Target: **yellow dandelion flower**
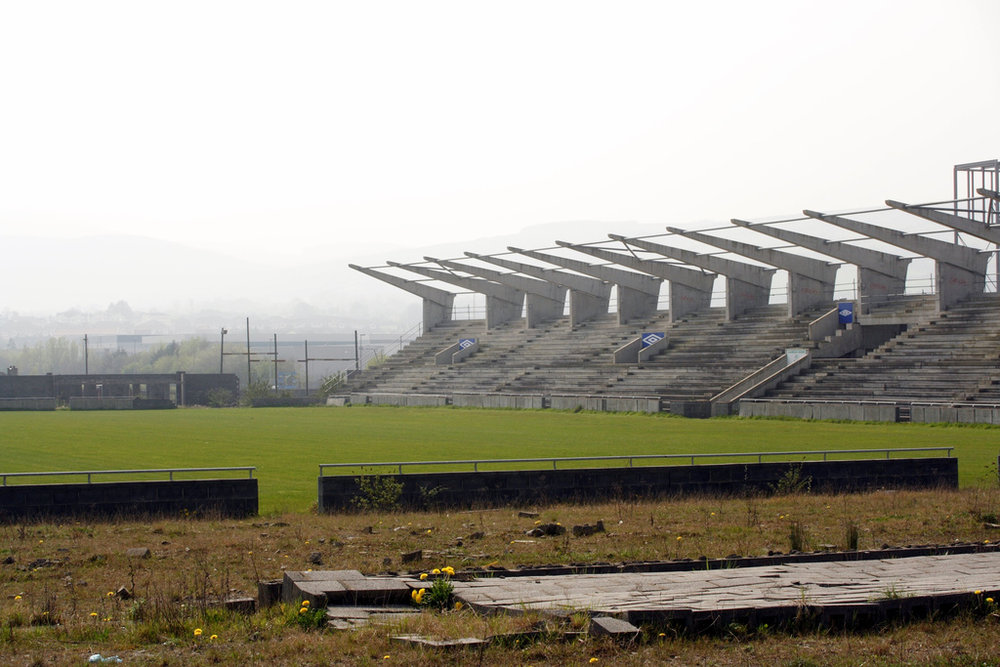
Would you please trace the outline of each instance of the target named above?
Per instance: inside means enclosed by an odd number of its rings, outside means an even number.
[[[658,637],[662,637],[661,638],[666,636],[666,633],[662,632],[661,631],[658,635]]]
[[[388,660],[390,659],[390,655],[387,654],[383,656],[383,660]]]
[[[97,617],[98,615],[98,613],[96,612],[92,612],[88,615],[91,617]]]
[[[106,617],[102,619],[105,622],[109,622],[113,619],[110,617]]]
[[[451,566],[447,566],[443,568],[442,567],[442,572],[450,576],[454,576],[455,572],[454,568]]]
[[[203,633],[203,632],[202,628],[195,628],[193,632],[194,636],[196,637],[200,637]]]
[[[974,593],[976,595],[981,595],[982,591],[980,590],[975,590]]]
[[[303,600],[301,604],[302,607],[309,607],[310,605],[310,601],[308,600]]]
[[[108,591],[106,595],[108,597],[113,597],[115,596],[115,592],[113,591]]]
[[[455,610],[461,610],[463,606],[462,602],[460,601],[456,601],[454,606]]]
[[[428,574],[426,573],[422,573],[419,575],[419,579],[422,581],[427,579],[428,578]]]
[[[15,595],[14,598],[15,601],[23,599],[22,598],[22,596],[20,595]]]
[[[436,576],[441,574],[441,570],[437,568],[434,568],[431,572],[431,574]]]
[[[301,614],[308,612],[308,608],[306,607],[301,607],[298,613]]]
[[[209,639],[213,641],[218,639],[218,635],[216,634],[212,634]]]
[[[591,663],[591,664],[599,662],[599,659],[595,657],[591,657],[593,658],[590,658],[589,663]]]
[[[426,532],[426,534],[432,534],[432,529],[428,529]]]
[[[716,511],[715,513],[714,511],[710,513],[710,516],[716,516]]]
[[[986,602],[992,604],[994,601],[995,600],[991,597],[987,597],[986,600]]]

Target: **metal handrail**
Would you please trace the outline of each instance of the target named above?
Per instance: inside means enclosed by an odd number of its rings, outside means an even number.
[[[87,484],[92,483],[92,475],[99,475],[169,473],[168,481],[173,481],[173,473],[200,472],[238,471],[247,471],[251,480],[257,467],[251,466],[245,467],[224,467],[190,468],[147,469],[125,470],[109,470],[34,472],[0,473],[0,480],[2,480],[2,486],[7,486],[7,477],[13,477],[87,475]]]
[[[537,463],[552,463],[552,469],[556,471],[558,462],[602,461],[619,460],[628,461],[628,467],[633,467],[633,460],[668,459],[689,459],[692,466],[698,458],[756,457],[759,464],[765,456],[808,456],[822,454],[822,460],[826,462],[828,454],[885,453],[885,458],[889,460],[891,453],[941,451],[946,451],[949,458],[954,447],[922,447],[918,448],[890,448],[769,452],[726,453],[706,454],[670,454],[570,457],[468,460],[388,462],[319,464],[320,477],[324,476],[324,470],[328,468],[361,468],[396,467],[399,474],[403,474],[403,466],[416,466],[473,465],[473,472],[478,472],[478,465],[483,464]]]

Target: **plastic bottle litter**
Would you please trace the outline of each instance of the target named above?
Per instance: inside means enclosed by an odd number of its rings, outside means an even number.
[[[117,656],[109,656],[105,657],[98,653],[91,655],[88,659],[88,663],[121,663],[123,662],[121,658]]]

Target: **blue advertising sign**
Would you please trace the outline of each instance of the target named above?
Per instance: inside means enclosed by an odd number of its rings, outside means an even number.
[[[838,318],[840,324],[848,324],[854,322],[853,313],[854,306],[853,302],[840,302],[838,305]]]
[[[476,338],[464,338],[459,340],[459,348],[462,350],[466,349],[476,343]]]
[[[644,348],[648,347],[664,339],[665,337],[665,332],[648,332],[641,335],[641,347]]]

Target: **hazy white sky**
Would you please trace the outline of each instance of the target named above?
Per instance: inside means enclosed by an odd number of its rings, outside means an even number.
[[[534,224],[566,220],[627,220],[663,224],[756,217],[880,204],[887,197],[915,201],[949,198],[953,163],[1000,157],[996,112],[1000,105],[1000,1],[984,0],[789,2],[246,2],[58,2],[0,0],[0,235],[63,236],[135,233],[253,257],[288,256],[328,245],[345,257],[384,242],[419,244],[509,234]]]

